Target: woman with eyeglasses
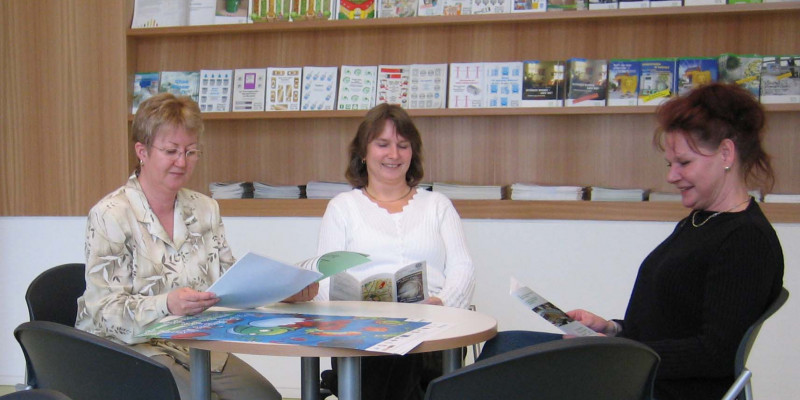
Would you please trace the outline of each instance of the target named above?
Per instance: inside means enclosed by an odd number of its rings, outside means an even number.
[[[86,233],[86,291],[78,301],[77,328],[129,346],[169,367],[174,377],[182,399],[191,399],[188,349],[163,340],[148,340],[137,336],[145,325],[169,315],[194,315],[218,303],[218,297],[205,290],[236,261],[227,242],[217,202],[209,197],[185,188],[202,153],[200,142],[204,127],[198,105],[189,98],[162,92],[141,103],[132,123],[132,139],[139,164],[127,183],[102,199],[89,212]],[[211,389],[219,399],[281,399],[279,392],[252,367],[233,355],[211,352]],[[318,291],[315,284],[284,301],[303,301],[312,299]]]

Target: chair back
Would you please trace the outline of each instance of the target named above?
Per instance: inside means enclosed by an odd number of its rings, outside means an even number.
[[[22,324],[14,330],[14,334],[22,349],[30,370],[29,380],[35,381],[36,388],[56,390],[76,400],[124,400],[143,399],[176,400],[180,399],[177,387],[169,368],[123,345],[78,329],[49,321],[30,321]]]
[[[609,337],[581,337],[543,343],[504,353],[478,362],[433,380],[427,390],[425,400],[506,399],[562,400],[569,399],[619,400],[651,400],[653,385],[660,357],[646,345],[628,339]]]
[[[85,292],[85,265],[81,263],[71,263],[53,267],[43,272],[32,281],[27,290],[25,297],[31,321],[49,321],[59,323],[63,325],[74,326],[77,314],[77,299]]]
[[[782,307],[788,299],[789,293],[786,288],[782,288],[778,296],[769,306],[759,318],[748,328],[739,344],[736,355],[735,364],[735,376],[739,376],[744,371],[749,354],[757,336],[764,322]]]
[[[28,390],[22,390],[14,392],[1,396],[0,395],[0,400],[71,400],[69,397],[57,391],[44,389],[32,389]]]

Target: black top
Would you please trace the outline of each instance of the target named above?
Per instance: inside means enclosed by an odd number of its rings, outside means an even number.
[[[682,399],[720,399],[733,382],[734,359],[738,345],[747,329],[777,296],[782,287],[784,259],[777,235],[755,201],[751,200],[746,210],[738,213],[721,213],[698,227],[693,226],[691,215],[679,222],[673,233],[648,255],[641,265],[629,302],[620,336],[643,342],[653,348],[661,357],[655,388],[655,397],[659,400]],[[714,212],[698,211],[695,221],[698,225],[711,216]]]

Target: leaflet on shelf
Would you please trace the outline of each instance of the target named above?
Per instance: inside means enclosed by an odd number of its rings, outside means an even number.
[[[607,67],[607,60],[572,58],[566,62],[566,89],[565,106],[605,106],[606,101]]]
[[[793,56],[772,56],[764,57],[762,62],[761,83],[761,103],[765,104],[788,103],[800,103],[800,55]]]
[[[619,0],[588,0],[588,6],[589,10],[600,10],[619,9]]]
[[[513,0],[497,0],[494,2],[482,0],[472,0],[471,6],[471,10],[472,14],[476,15],[481,14],[494,14],[511,13],[511,4]]]
[[[607,106],[633,106],[637,105],[639,90],[639,80],[641,65],[640,60],[617,59],[613,59],[609,61],[608,71],[609,69]]]
[[[337,19],[342,20],[368,19],[375,18],[375,14],[376,0],[337,0]]]
[[[419,0],[418,3],[417,16],[432,16],[443,15],[443,8],[444,4],[443,0]],[[507,0],[505,1],[511,1]]]
[[[384,103],[397,104],[404,108],[408,108],[409,100],[410,76],[410,65],[379,65],[377,77],[377,95],[376,104]]]
[[[522,62],[488,62],[484,64],[485,72],[484,76],[485,80],[484,93],[485,93],[484,106],[490,108],[497,108],[520,107],[522,87]]]
[[[690,58],[678,58],[676,62],[676,68],[677,70],[675,87],[677,91],[677,95],[681,96],[700,86],[718,81],[718,63],[716,57],[692,57]]]
[[[537,12],[543,12],[547,11],[547,0],[513,0],[511,10],[512,13]]]
[[[618,8],[621,9],[644,8],[649,8],[649,0],[619,0]]]
[[[254,0],[252,6],[251,18],[253,22],[275,22],[288,21],[291,19],[292,5],[292,0],[272,0],[268,1]]]
[[[450,63],[449,68],[448,97],[448,108],[480,108],[484,106],[484,93],[485,79],[484,81],[485,68],[483,63]]]
[[[302,78],[303,80],[301,96],[301,110],[306,111],[334,110],[335,106],[338,80],[338,67],[325,67],[307,66],[303,68]]]
[[[376,103],[377,75],[378,66],[360,66],[342,65],[340,71],[339,92],[337,102],[337,109],[342,110],[370,110]]]
[[[265,111],[266,81],[266,68],[257,68],[255,69],[237,69],[234,72],[233,101],[232,111],[237,112]]]
[[[674,83],[675,85],[675,59],[671,58],[666,58],[662,59],[641,59],[641,69],[639,83],[639,95],[637,105],[657,105],[662,103],[673,97],[675,93]]]
[[[135,114],[140,103],[159,92],[159,82],[160,72],[143,72],[134,74],[134,84],[132,94],[132,113]]]
[[[443,15],[468,15],[472,14],[472,0],[444,0],[443,9]]]
[[[742,55],[738,54],[726,53],[719,56],[718,60],[719,76],[719,81],[726,83],[734,83],[748,90],[758,99],[760,95],[760,80],[762,65],[761,67],[763,57],[759,55],[751,54]]]
[[[227,112],[231,110],[231,105],[233,78],[233,70],[200,70],[200,99],[199,104],[201,112]]]
[[[409,17],[417,16],[418,0],[377,0],[377,17],[380,18]]]
[[[267,78],[266,111],[296,111],[300,110],[300,104],[302,72],[302,68],[298,67],[288,67],[284,68],[270,67],[267,70]]]
[[[564,105],[565,91],[564,83],[565,63],[562,61],[550,61],[528,60],[523,62],[523,82],[521,100],[521,107],[560,107]]]
[[[161,74],[159,84],[159,93],[169,92],[177,96],[190,96],[196,103],[199,99],[199,71],[163,71]]]
[[[294,0],[290,3],[292,8],[291,15],[291,21],[317,20],[328,20],[336,18],[334,13],[335,5],[334,0]]]
[[[448,64],[413,64],[410,66],[409,87],[409,98],[408,109],[439,109],[446,108],[447,82]]]

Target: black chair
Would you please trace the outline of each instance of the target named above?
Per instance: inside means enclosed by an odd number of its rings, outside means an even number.
[[[0,400],[71,400],[69,397],[57,391],[44,389],[34,389],[30,390],[26,390],[14,392],[1,396],[0,395]]]
[[[85,265],[81,263],[71,263],[57,266],[44,271],[32,281],[27,290],[25,297],[31,321],[50,321],[69,326],[75,326],[77,311],[77,299],[85,292]]]
[[[425,400],[506,399],[564,400],[569,399],[614,400],[651,400],[653,385],[660,357],[646,345],[627,339],[611,337],[581,337],[572,339],[552,341],[511,351],[478,362],[433,380],[427,389]]]
[[[180,400],[179,392],[169,368],[127,347],[78,329],[49,321],[32,321],[21,324],[13,333],[22,348],[30,373],[29,378],[34,381],[37,389],[50,389],[58,391],[76,400],[122,400],[147,399]]]
[[[770,305],[756,322],[751,325],[745,333],[738,347],[735,360],[734,370],[736,379],[731,387],[723,397],[723,400],[733,400],[738,398],[741,394],[745,395],[741,399],[749,400],[753,399],[751,383],[752,372],[746,368],[746,364],[750,351],[761,328],[764,322],[782,307],[788,299],[789,293],[786,288],[782,288],[778,296]]]

